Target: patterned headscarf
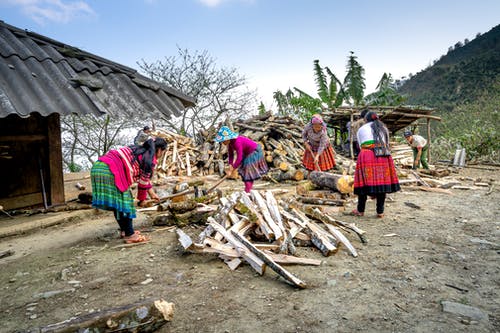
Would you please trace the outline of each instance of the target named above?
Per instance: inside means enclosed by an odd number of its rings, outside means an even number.
[[[228,127],[226,126],[222,126],[218,132],[215,138],[215,141],[220,143],[221,142],[228,140],[237,138],[239,134],[233,131]]]
[[[312,116],[311,123],[314,124],[323,124],[323,120],[319,117],[318,116],[314,116],[313,118]]]

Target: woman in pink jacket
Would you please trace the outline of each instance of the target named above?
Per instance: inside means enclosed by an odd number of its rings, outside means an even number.
[[[238,135],[226,126],[221,127],[216,136],[215,141],[226,145],[228,149],[228,160],[230,167],[228,173],[229,175],[235,169],[237,169],[239,174],[244,182],[245,186],[245,192],[249,193],[253,186],[254,181],[261,178],[261,176],[268,172],[268,168],[262,149],[259,144],[246,137]],[[234,156],[236,153],[236,159]]]
[[[159,197],[155,192],[150,181],[158,158],[168,146],[164,138],[148,139],[141,145],[128,146],[109,151],[95,162],[91,170],[92,196],[92,206],[100,209],[113,211],[123,237],[126,243],[135,243],[149,240],[134,229],[132,222],[136,215],[133,196],[130,188],[133,183],[137,182],[138,186],[137,198],[140,204],[146,199],[148,194],[153,199],[159,201]]]

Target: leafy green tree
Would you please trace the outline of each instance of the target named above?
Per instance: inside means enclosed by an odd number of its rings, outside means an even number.
[[[318,95],[322,103],[326,104],[328,108],[332,108],[340,106],[344,100],[346,94],[342,85],[342,84],[334,74],[328,67],[322,68],[319,64],[319,60],[314,60],[314,71],[315,79],[318,89]]]
[[[305,120],[313,114],[322,112],[324,108],[332,108],[340,106],[342,104],[345,94],[341,83],[331,70],[327,67],[323,68],[319,65],[319,60],[314,60],[313,65],[314,76],[317,87],[317,91],[318,97],[314,97],[302,90],[296,87],[291,90],[290,89],[284,94],[280,91],[276,91],[273,96],[278,106],[278,113],[292,115],[296,116]]]
[[[346,68],[347,72],[344,82],[343,86],[347,95],[343,99],[350,105],[358,106],[363,104],[364,89],[366,88],[364,75],[365,71],[363,67],[358,63],[357,58],[351,50],[348,60]]]
[[[366,104],[370,105],[385,106],[395,106],[403,104],[406,101],[407,97],[402,95],[397,92],[397,85],[393,79],[391,74],[384,73],[376,87],[377,91],[371,94],[367,95],[364,99]]]
[[[258,107],[258,111],[259,115],[264,115],[266,113],[266,109],[264,104],[262,103],[264,102],[261,102]]]

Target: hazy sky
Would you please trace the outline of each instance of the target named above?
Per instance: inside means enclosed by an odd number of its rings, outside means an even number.
[[[192,52],[206,50],[216,61],[219,66],[237,68],[238,72],[248,78],[249,87],[258,89],[259,96],[269,109],[274,91],[297,87],[316,96],[312,61],[319,58],[321,66],[328,66],[343,81],[348,53],[353,51],[364,68],[367,88],[365,94],[373,92],[384,71],[390,73],[396,78],[420,71],[447,52],[449,47],[466,38],[471,40],[479,33],[484,33],[500,23],[500,0],[281,0],[4,0],[0,0],[0,19],[9,24],[38,33],[133,68],[138,69],[137,60],[152,62],[177,55],[177,46]]]

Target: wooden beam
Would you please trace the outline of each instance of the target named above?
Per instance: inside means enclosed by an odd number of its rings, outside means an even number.
[[[47,117],[48,157],[48,167],[49,183],[45,186],[50,195],[49,201],[51,205],[65,203],[64,183],[62,163],[62,153],[61,134],[60,115],[55,113]],[[44,161],[42,161],[43,165]]]
[[[242,236],[235,232],[232,232],[232,235],[250,250],[254,254],[265,263],[272,269],[281,276],[294,285],[302,289],[306,288],[306,283],[296,277],[282,267],[278,264],[268,255],[262,251],[258,249],[252,244]]]
[[[423,118],[435,120],[439,121],[443,120],[440,117],[422,114],[418,114],[408,113],[396,111],[392,111],[391,113],[387,113],[387,115],[400,115],[411,118],[419,118],[417,119]]]
[[[428,144],[427,142],[428,147],[427,154],[427,160],[430,165],[431,161],[431,131],[430,120],[428,117],[427,122],[427,136]]]

